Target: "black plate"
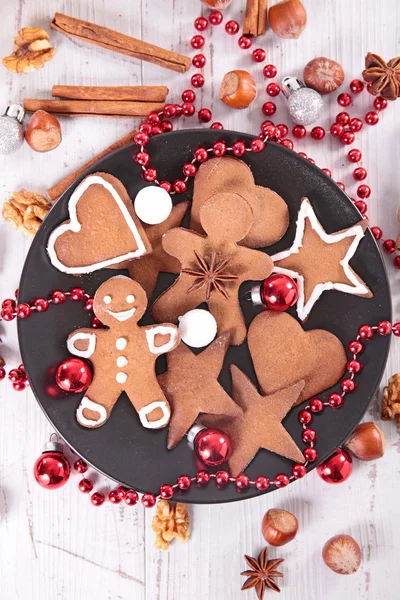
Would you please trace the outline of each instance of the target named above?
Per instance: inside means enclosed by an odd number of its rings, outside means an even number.
[[[180,474],[193,475],[199,467],[185,438],[172,452],[166,449],[167,429],[153,431],[143,428],[128,399],[122,395],[105,425],[95,430],[83,428],[76,421],[75,412],[82,395],[68,395],[57,389],[54,383],[54,369],[68,354],[65,341],[69,333],[79,327],[90,325],[90,318],[79,303],[69,301],[61,306],[52,306],[46,313],[33,315],[24,321],[19,320],[19,337],[22,356],[34,394],[51,423],[71,447],[98,470],[115,480],[140,491],[157,492],[161,483],[174,483]],[[329,177],[312,164],[282,146],[270,143],[262,154],[247,153],[244,159],[252,169],[257,183],[271,188],[283,197],[289,206],[291,225],[283,240],[266,250],[271,254],[287,248],[293,240],[297,213],[301,196],[309,197],[318,217],[329,233],[351,226],[360,220],[360,215],[348,198]],[[111,173],[122,181],[132,199],[143,185],[139,167],[132,160],[133,146],[120,150],[100,161],[75,182],[55,205],[34,239],[26,260],[19,289],[19,301],[26,302],[48,294],[55,289],[67,290],[78,284],[92,294],[103,281],[116,274],[116,270],[106,270],[80,277],[65,275],[51,265],[46,253],[48,236],[55,226],[68,218],[67,202],[74,188],[88,174],[99,170]],[[368,229],[351,264],[375,294],[370,300],[334,291],[325,292],[312,311],[304,329],[324,328],[337,335],[346,347],[362,323],[373,323],[383,319],[391,320],[391,306],[388,282],[384,266],[373,236]],[[360,377],[357,389],[338,411],[328,410],[315,418],[314,424],[319,436],[317,448],[321,461],[339,446],[363,416],[382,376],[389,348],[389,338],[377,336],[361,357],[366,368]],[[200,146],[208,146],[222,138],[229,144],[240,138],[249,143],[251,136],[227,131],[193,130],[168,134],[152,139],[148,145],[152,163],[158,170],[160,179],[174,180],[180,177],[182,165],[191,159],[193,150]],[[218,491],[212,481],[208,487],[198,490],[195,485],[184,496],[186,501],[204,503],[233,501],[258,495],[253,488],[242,494],[237,494],[234,484]],[[247,473],[252,478],[261,474],[271,478],[281,472],[290,474],[292,464],[288,460],[262,450],[248,468]],[[246,341],[239,347],[230,347],[220,379],[223,386],[230,392],[229,364],[233,362],[255,379]],[[283,422],[300,447],[304,448],[296,408]],[[242,306],[248,325],[260,309],[242,300]],[[158,280],[156,296],[171,283],[174,276],[163,274]],[[252,285],[249,281],[241,287],[241,298]],[[159,373],[166,369],[163,356],[158,363]],[[321,356],[321,368],[330,361],[330,356]],[[191,186],[186,195],[175,197],[176,201],[191,197]],[[142,323],[153,322],[147,313]],[[329,393],[328,389],[321,397],[325,399]]]

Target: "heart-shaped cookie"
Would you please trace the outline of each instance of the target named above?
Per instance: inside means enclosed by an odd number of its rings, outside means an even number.
[[[190,228],[198,232],[203,232],[200,222],[200,208],[210,196],[220,192],[234,192],[246,199],[252,209],[254,217],[254,224],[246,236],[239,245],[255,248],[269,246],[277,242],[284,234],[288,228],[289,220],[288,207],[282,198],[275,192],[268,188],[255,185],[253,174],[248,166],[243,161],[229,156],[218,158],[213,158],[202,164],[195,176]]]
[[[49,238],[47,249],[52,264],[61,271],[70,274],[79,274],[88,273],[144,255],[152,249],[141,224],[134,211],[132,203],[124,186],[117,178],[105,173],[96,173],[85,178],[74,191],[68,203],[70,219],[53,230]]]
[[[248,344],[257,378],[261,389],[264,394],[271,394],[280,389],[287,387],[301,379],[305,381],[305,386],[296,405],[313,396],[333,386],[343,375],[347,361],[345,349],[339,339],[331,333],[320,329],[305,331],[295,318],[286,313],[281,313],[270,311],[264,311],[254,318],[248,331]],[[330,357],[322,365],[320,357]]]

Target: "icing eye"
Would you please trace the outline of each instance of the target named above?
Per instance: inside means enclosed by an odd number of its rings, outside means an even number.
[[[126,298],[126,302],[131,304],[132,303],[135,301],[135,296],[133,295],[128,295]]]
[[[104,303],[106,304],[110,304],[112,300],[111,296],[107,295],[103,298]]]

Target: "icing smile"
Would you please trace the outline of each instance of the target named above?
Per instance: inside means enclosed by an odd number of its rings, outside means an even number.
[[[136,311],[135,307],[132,308],[124,311],[114,312],[110,310],[105,311],[120,322],[125,321],[131,318]]]

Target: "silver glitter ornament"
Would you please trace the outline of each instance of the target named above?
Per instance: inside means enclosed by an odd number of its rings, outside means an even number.
[[[22,145],[24,138],[24,133],[22,123],[25,113],[23,107],[16,104],[8,105],[4,113],[0,118],[0,154],[9,154],[14,152]]]
[[[314,90],[305,86],[301,81],[294,77],[285,77],[282,82],[281,89],[288,102],[288,109],[290,116],[295,123],[305,126],[309,125],[318,120],[322,112],[323,106],[323,101],[321,95]]]

